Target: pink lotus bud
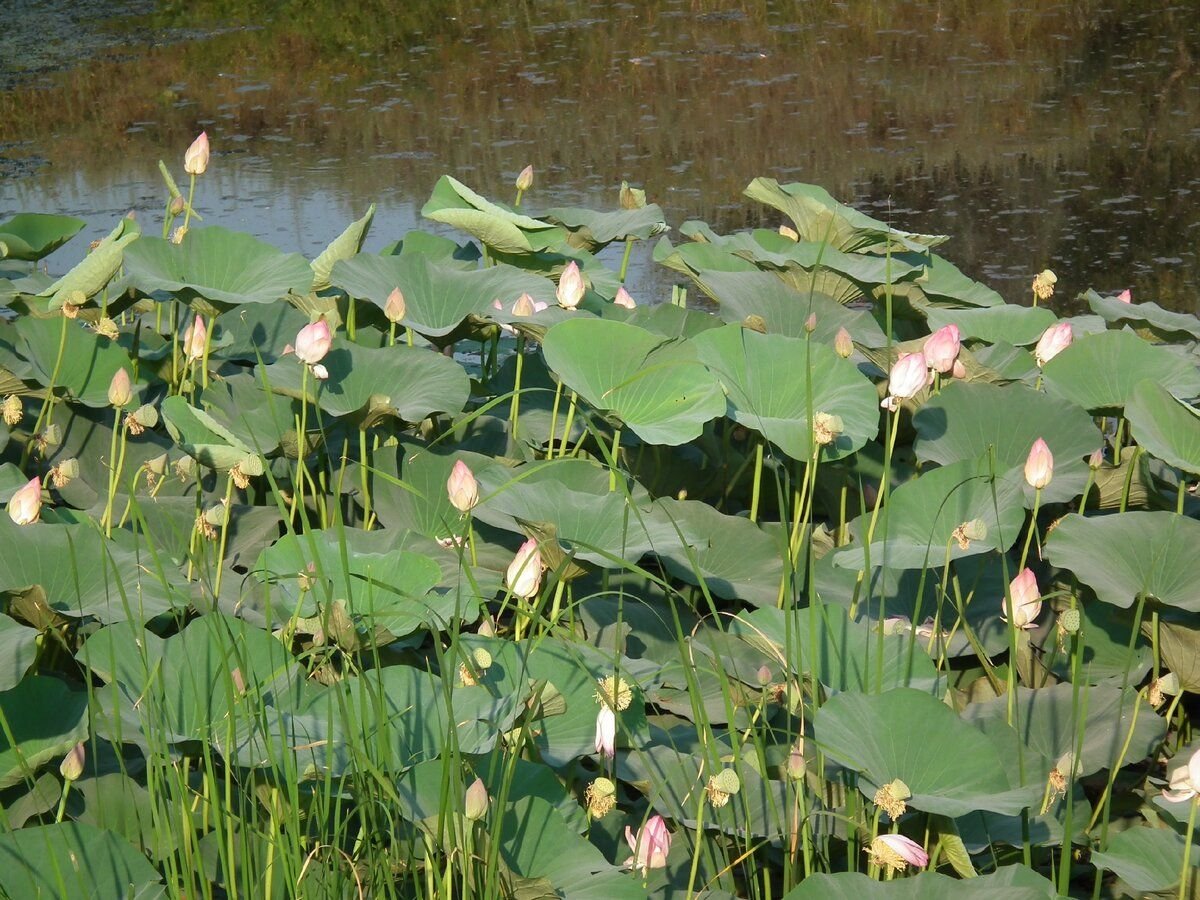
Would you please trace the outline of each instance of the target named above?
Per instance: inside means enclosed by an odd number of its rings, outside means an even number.
[[[817,318],[815,313],[810,313],[807,317],[804,323],[804,328],[807,334],[811,334],[816,330],[817,324]]]
[[[193,361],[200,360],[203,356],[207,338],[207,328],[201,316],[196,315],[192,323],[185,332],[183,340],[183,350],[185,358]]]
[[[1130,289],[1125,289],[1117,295],[1116,299],[1120,302],[1126,304],[1132,304],[1132,297]]]
[[[525,317],[533,315],[535,311],[535,303],[531,295],[527,293],[523,293],[514,303],[511,311],[513,316]]]
[[[486,787],[481,778],[477,778],[467,789],[464,798],[464,816],[471,821],[479,821],[486,815],[490,802]]]
[[[83,773],[86,759],[86,745],[81,740],[67,753],[60,765],[60,773],[66,781],[73,782],[79,779]]]
[[[597,716],[595,735],[595,752],[599,753],[610,759],[615,756],[615,741],[616,723],[614,710],[606,704],[602,704]]]
[[[406,305],[404,296],[398,287],[390,292],[386,300],[384,310],[385,317],[392,323],[398,323],[403,319],[406,313]]]
[[[536,540],[530,539],[522,544],[506,571],[506,585],[514,596],[528,599],[536,596],[540,588],[542,575],[542,561]]]
[[[633,298],[624,287],[620,287],[614,299],[615,305],[631,310],[635,309],[637,304]]]
[[[36,476],[10,496],[7,506],[8,515],[14,523],[21,526],[34,523],[38,520],[42,504],[40,477]]]
[[[898,408],[900,400],[909,399],[914,396],[928,384],[929,373],[922,353],[903,353],[890,369],[888,387],[889,395],[883,402],[883,406],[892,411]]]
[[[1102,467],[1105,460],[1104,451],[1102,447],[1096,450],[1089,456],[1088,463],[1089,467],[1094,470]]]
[[[760,687],[766,687],[771,683],[772,675],[770,668],[765,664],[760,666],[756,673],[756,678]]]
[[[958,327],[952,323],[937,330],[926,340],[922,350],[927,365],[935,371],[944,374],[952,371],[960,349],[960,336]]]
[[[206,132],[202,132],[193,142],[185,153],[184,164],[184,169],[187,174],[196,176],[203,175],[206,171],[210,155],[209,142]]]
[[[1065,349],[1072,343],[1073,333],[1071,323],[1063,321],[1048,327],[1043,334],[1036,345],[1034,353],[1037,364],[1041,366],[1048,362]]]
[[[121,408],[127,405],[132,399],[132,387],[129,374],[126,369],[122,367],[112,377],[108,391],[108,401],[115,408]]]
[[[902,871],[908,864],[920,868],[925,867],[929,860],[928,855],[920,845],[903,835],[887,833],[877,836],[872,842],[868,850],[876,865],[896,871]]]
[[[1027,567],[1010,582],[1010,592],[1014,614],[1013,623],[1017,628],[1028,629],[1035,628],[1035,621],[1041,610],[1040,590],[1033,571]],[[1002,618],[1007,622],[1007,602],[1003,602]]]
[[[956,359],[953,365],[951,373],[954,378],[965,378],[967,374],[967,370],[960,359]]]
[[[332,342],[332,335],[327,321],[322,317],[316,321],[306,326],[299,331],[296,337],[294,352],[301,361],[311,366],[320,362],[329,352]]]
[[[1030,486],[1036,489],[1045,488],[1052,480],[1054,464],[1053,456],[1048,446],[1040,436],[1034,443],[1028,455],[1024,470],[1025,479]]]
[[[470,469],[462,460],[457,460],[447,481],[447,488],[450,501],[453,506],[462,513],[468,513],[479,501],[478,484]]]
[[[644,875],[648,874],[649,869],[665,868],[672,838],[661,816],[655,814],[635,836],[631,828],[627,826],[625,832],[627,842],[635,855],[625,862],[625,867],[641,870]]]
[[[534,171],[532,165],[527,165],[519,174],[516,179],[515,184],[517,190],[523,192],[527,191],[532,187],[534,176]]]
[[[567,265],[560,277],[556,293],[559,305],[567,309],[576,309],[584,296],[585,286],[578,265],[573,261]]]
[[[852,338],[846,327],[840,327],[835,337],[834,344],[835,352],[844,359],[848,359],[854,353],[854,347]]]

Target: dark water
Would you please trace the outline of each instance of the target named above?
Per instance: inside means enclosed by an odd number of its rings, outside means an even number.
[[[1200,3],[1156,0],[824,2],[655,0],[463,0],[334,2],[330,0],[108,0],[9,0],[0,47],[0,217],[22,209],[76,213],[96,237],[130,208],[157,231],[163,195],[155,164],[162,157],[181,175],[183,150],[201,127],[213,138],[214,158],[196,201],[207,222],[248,230],[282,247],[313,255],[373,201],[380,204],[368,250],[423,226],[418,213],[438,176],[447,171],[487,195],[511,200],[513,176],[529,162],[538,174],[528,207],[576,204],[614,208],[622,179],[645,188],[673,225],[698,217],[722,231],[778,223],[777,215],[744,200],[739,192],[756,175],[820,183],[840,198],[906,229],[952,235],[940,252],[1014,301],[1024,299],[1032,273],[1049,266],[1059,274],[1060,299],[1092,286],[1194,313],[1200,304]],[[631,276],[635,297],[662,296],[671,276],[652,271],[645,246]],[[83,253],[80,241],[50,261],[59,270]]]

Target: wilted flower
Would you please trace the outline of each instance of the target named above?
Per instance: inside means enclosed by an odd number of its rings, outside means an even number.
[[[1187,763],[1172,770],[1169,775],[1169,790],[1163,792],[1162,797],[1166,802],[1176,803],[1192,799],[1200,795],[1200,750],[1196,750],[1191,756]]]
[[[60,765],[60,773],[66,781],[73,782],[79,779],[83,773],[86,757],[86,748],[84,742],[80,741],[66,754]]]
[[[1058,798],[1065,795],[1067,787],[1068,778],[1073,774],[1072,770],[1077,768],[1073,753],[1068,751],[1059,758],[1048,774],[1046,795],[1040,813],[1044,815]]]
[[[506,572],[506,585],[514,596],[528,599],[536,596],[540,588],[542,573],[542,560],[536,540],[531,539],[524,542],[518,550]]]
[[[630,310],[635,309],[637,304],[634,299],[626,290],[623,286],[619,288],[614,300],[614,304]]]
[[[904,814],[907,808],[905,801],[912,796],[911,790],[901,779],[896,779],[891,782],[882,786],[876,792],[873,798],[874,803],[895,820]]]
[[[169,240],[173,245],[180,245],[190,229],[185,225],[181,225],[174,229],[171,233]]]
[[[617,711],[623,711],[630,707],[632,700],[632,690],[626,681],[622,678],[610,676],[598,680],[598,688],[595,694],[596,700],[603,706],[607,706]]]
[[[128,371],[123,366],[112,377],[108,390],[108,401],[115,408],[121,408],[127,405],[132,399],[132,386]]]
[[[447,481],[447,490],[451,504],[461,513],[467,513],[479,502],[478,484],[470,469],[462,460],[457,460]]]
[[[635,835],[630,827],[626,827],[625,834],[627,842],[635,855],[625,862],[625,867],[639,869],[645,875],[652,869],[665,867],[672,838],[661,816],[656,814],[650,818],[642,829]]]
[[[1041,489],[1047,486],[1052,480],[1054,465],[1053,455],[1044,440],[1040,436],[1033,444],[1024,467],[1024,474],[1026,482],[1035,489]]]
[[[1130,289],[1125,289],[1117,295],[1116,299],[1120,302],[1126,304],[1132,304],[1132,297]]]
[[[929,373],[922,353],[903,353],[891,368],[888,383],[888,396],[880,405],[892,412],[898,409],[901,400],[910,399],[929,383]]]
[[[606,705],[601,705],[597,717],[594,742],[595,752],[602,754],[611,760],[615,754],[615,742],[616,722],[615,713],[612,708]]]
[[[926,364],[935,371],[943,375],[952,371],[960,350],[960,335],[957,325],[949,324],[937,330],[926,339],[922,351]]]
[[[97,335],[116,341],[119,336],[119,330],[115,321],[106,316],[101,318],[94,324],[94,330]]]
[[[832,443],[844,430],[843,420],[838,416],[823,412],[816,412],[813,418],[813,435],[816,443],[823,446]]]
[[[631,210],[642,208],[646,205],[646,198],[644,190],[631,187],[627,182],[623,181],[620,188],[619,195],[619,202],[622,209]]]
[[[332,344],[332,333],[326,320],[323,316],[316,321],[304,327],[297,333],[295,347],[291,348],[297,357],[307,365],[314,366],[322,360],[328,353]],[[284,353],[289,352],[286,346]]]
[[[534,178],[534,171],[532,165],[528,165],[521,170],[515,181],[515,185],[518,191],[523,192],[528,191],[532,186]]]
[[[11,394],[6,396],[0,408],[5,425],[10,426],[14,426],[19,424],[23,417],[23,405],[21,400],[16,394]]]
[[[616,806],[616,784],[606,777],[598,777],[586,788],[585,797],[589,816],[593,818],[601,818],[611,811]]]
[[[384,310],[385,317],[392,323],[398,323],[403,319],[406,313],[406,303],[403,294],[397,286],[391,291],[386,299]]]
[[[1014,612],[1013,623],[1017,628],[1030,629],[1035,628],[1035,621],[1041,610],[1040,590],[1033,571],[1027,567],[1010,582],[1009,591]],[[1007,621],[1008,603],[1003,601],[1002,619]]]
[[[1166,695],[1174,696],[1179,693],[1181,685],[1177,673],[1163,673],[1160,677],[1153,680],[1149,686],[1147,696],[1148,701],[1154,709],[1158,709],[1164,704]]]
[[[21,526],[31,524],[38,520],[42,503],[40,477],[35,476],[11,496],[7,505],[7,509],[10,519],[16,524]]]
[[[80,468],[78,458],[72,457],[61,461],[52,467],[48,475],[55,488],[62,488],[68,485],[74,478],[78,477]]]
[[[187,174],[198,176],[204,174],[208,165],[210,154],[209,142],[206,132],[202,132],[193,142],[185,152],[184,169]]]
[[[1037,343],[1034,353],[1037,364],[1043,366],[1071,344],[1073,337],[1072,325],[1068,322],[1060,322],[1047,328]]]
[[[477,777],[475,781],[466,789],[464,800],[464,816],[471,821],[477,821],[483,818],[486,814],[490,803],[490,799],[482,779]]]
[[[847,329],[843,326],[837,331],[834,342],[834,349],[837,354],[844,359],[850,358],[854,351],[853,340]]]
[[[909,864],[919,868],[928,865],[928,855],[920,845],[905,836],[897,834],[884,834],[876,837],[865,851],[869,853],[872,865],[901,873]]]
[[[726,805],[731,797],[739,792],[741,787],[739,775],[732,769],[726,768],[709,778],[706,787],[706,794],[709,801],[714,808],[721,808]]]
[[[982,519],[976,518],[959,524],[951,535],[957,542],[961,550],[968,550],[972,540],[983,540],[987,535],[987,525]]]
[[[561,276],[557,287],[556,294],[559,305],[567,309],[576,309],[584,296],[585,288],[582,276],[576,262],[571,261],[564,270]]]
[[[1032,290],[1036,298],[1042,300],[1050,299],[1054,292],[1054,286],[1057,281],[1057,277],[1053,271],[1046,269],[1035,275],[1032,284]]]

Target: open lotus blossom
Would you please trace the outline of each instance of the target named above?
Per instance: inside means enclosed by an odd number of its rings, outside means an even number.
[[[1032,570],[1027,567],[1010,582],[1010,592],[1013,611],[1013,623],[1017,628],[1030,629],[1035,628],[1035,621],[1040,613],[1042,605],[1039,586]],[[1008,605],[1007,600],[1002,600],[1002,619],[1007,621]]]
[[[1072,325],[1068,322],[1060,322],[1047,328],[1037,343],[1034,353],[1037,364],[1043,366],[1071,344],[1073,339]]]
[[[957,325],[949,324],[937,330],[925,341],[922,352],[926,363],[930,368],[943,375],[952,371],[960,350],[960,334]]]
[[[614,304],[630,310],[635,309],[637,304],[633,297],[628,293],[624,287],[620,287],[614,299]]]
[[[185,152],[184,163],[184,171],[190,175],[196,176],[203,175],[206,171],[210,156],[209,141],[206,132],[202,132],[193,142]]]
[[[479,495],[478,484],[470,469],[462,460],[457,460],[447,481],[447,490],[451,504],[462,513],[468,512],[479,502]]]
[[[1163,792],[1162,797],[1166,802],[1175,803],[1193,799],[1200,795],[1200,750],[1196,750],[1186,763],[1175,768],[1169,774],[1169,790]]]
[[[1132,304],[1132,297],[1130,289],[1125,289],[1118,294],[1116,298],[1119,302],[1126,304]]]
[[[576,309],[584,296],[585,286],[578,265],[573,261],[566,266],[560,278],[556,293],[559,305],[567,309]]]
[[[1035,489],[1041,489],[1047,486],[1052,480],[1054,465],[1053,455],[1045,441],[1040,436],[1033,444],[1024,467],[1024,475],[1028,484]]]
[[[7,509],[10,519],[16,524],[21,526],[35,523],[39,517],[42,504],[40,477],[35,476],[11,496],[7,505]]]
[[[506,585],[514,596],[528,599],[536,596],[540,588],[542,575],[542,560],[536,540],[530,539],[523,543],[515,555],[506,572]]]
[[[196,315],[193,321],[186,330],[183,339],[183,351],[185,358],[191,361],[200,360],[203,356],[207,338],[207,329],[202,316]]]
[[[384,313],[389,322],[396,323],[400,322],[404,317],[406,313],[406,302],[403,294],[398,287],[392,289],[385,301]]]
[[[595,735],[595,751],[612,760],[615,754],[615,742],[616,722],[614,709],[606,705],[601,705],[597,717]]]
[[[332,342],[332,334],[327,321],[322,317],[316,321],[302,328],[297,334],[294,348],[289,345],[298,358],[307,365],[314,366],[322,361],[330,350]],[[287,354],[289,348],[284,347]]]
[[[653,815],[636,835],[628,825],[625,831],[626,840],[635,855],[626,861],[625,867],[641,870],[644,876],[652,869],[665,868],[672,838],[661,815]]]
[[[903,353],[891,368],[888,383],[888,396],[880,405],[892,412],[899,408],[900,401],[913,397],[929,383],[929,373],[923,353]]]
[[[866,850],[870,855],[872,863],[881,868],[886,868],[897,872],[902,871],[909,865],[921,868],[928,864],[928,855],[920,844],[902,835],[896,834],[883,834],[876,837]]]
[[[528,165],[521,170],[515,181],[516,189],[522,192],[528,191],[532,186],[534,178],[534,171],[532,165]]]

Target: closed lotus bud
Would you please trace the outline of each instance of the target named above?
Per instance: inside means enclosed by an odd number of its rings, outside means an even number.
[[[316,321],[304,327],[297,333],[294,351],[297,357],[306,364],[313,366],[320,362],[329,352],[332,342],[332,333],[326,320],[323,316]]]
[[[483,819],[487,812],[490,804],[490,800],[485,786],[481,778],[477,779],[466,789],[464,803],[464,814],[469,821],[477,821]]]
[[[786,765],[786,773],[789,779],[796,781],[803,779],[806,773],[807,765],[804,754],[803,739],[790,750]]]
[[[583,298],[585,290],[584,282],[577,263],[573,261],[567,265],[562,274],[557,287],[556,294],[559,305],[567,309],[576,309]]]
[[[132,400],[132,386],[128,371],[122,367],[112,377],[108,391],[108,401],[115,408],[123,408]]]
[[[1011,581],[1009,591],[1014,612],[1013,623],[1017,628],[1030,629],[1036,627],[1035,621],[1041,610],[1040,590],[1033,572],[1027,567]],[[1002,616],[1007,622],[1007,603],[1002,599]]]
[[[760,687],[765,687],[771,683],[772,675],[770,668],[765,664],[760,666],[756,673],[756,678]]]
[[[60,773],[66,781],[73,782],[79,779],[83,774],[86,758],[86,748],[84,742],[80,741],[67,753],[60,765]]]
[[[17,525],[22,526],[37,522],[42,504],[40,477],[35,476],[11,496],[7,505],[7,509],[10,519]]]
[[[646,204],[646,198],[645,191],[640,189],[632,188],[627,182],[623,181],[621,186],[619,198],[621,207],[626,210],[631,210],[643,208]]]
[[[11,394],[4,399],[2,406],[2,415],[5,425],[10,426],[14,426],[21,423],[23,416],[23,405],[21,400],[17,395]]]
[[[1068,322],[1060,322],[1047,328],[1037,343],[1034,353],[1037,364],[1043,366],[1071,344],[1073,339],[1072,325]]]
[[[960,336],[958,327],[952,323],[937,330],[925,341],[922,351],[927,365],[936,372],[946,374],[952,371],[960,349]]]
[[[1088,462],[1089,467],[1094,470],[1102,467],[1105,460],[1103,448],[1099,448],[1092,453],[1089,457]]]
[[[511,311],[513,316],[526,317],[535,314],[535,302],[530,294],[526,293],[522,293],[513,304]]]
[[[181,195],[176,195],[171,200],[169,206],[169,213],[172,217],[176,217],[182,214],[186,208],[186,202]]]
[[[892,411],[898,409],[899,401],[912,398],[928,384],[929,373],[922,353],[903,353],[890,369],[888,385],[888,396],[881,405]]]
[[[542,573],[542,560],[536,540],[530,539],[522,544],[506,571],[506,585],[514,596],[528,599],[536,596],[540,588]]]
[[[1119,293],[1116,298],[1120,302],[1126,304],[1131,304],[1132,302],[1131,290],[1127,289]]]
[[[532,165],[527,165],[518,175],[515,181],[515,185],[518,191],[524,192],[529,190],[532,186],[534,178],[534,171]]]
[[[811,334],[816,330],[817,322],[817,318],[815,313],[810,313],[805,321],[804,326],[806,333]]]
[[[202,132],[193,142],[185,152],[184,171],[190,175],[198,176],[204,174],[208,166],[210,155],[209,141],[206,132]]]
[[[398,323],[406,316],[406,304],[404,296],[397,286],[389,294],[386,300],[384,310],[385,317],[392,323]]]
[[[203,357],[207,338],[207,328],[202,317],[197,314],[185,332],[183,340],[183,352],[186,359],[193,361],[199,360]]]
[[[470,469],[462,460],[457,460],[447,481],[447,490],[451,504],[462,513],[467,513],[479,502],[478,484]]]
[[[1052,480],[1054,464],[1053,456],[1044,439],[1039,437],[1034,443],[1028,455],[1024,468],[1025,479],[1030,486],[1036,489],[1041,489],[1047,486]]]
[[[844,359],[848,359],[854,353],[854,347],[851,335],[845,327],[840,327],[835,337],[834,346],[835,352]]]
[[[635,309],[637,304],[632,296],[628,293],[624,287],[620,287],[614,299],[614,304],[621,307],[631,310]]]

